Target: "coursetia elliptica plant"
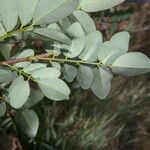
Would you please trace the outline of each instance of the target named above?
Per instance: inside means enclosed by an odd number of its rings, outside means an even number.
[[[31,138],[35,137],[37,133],[39,125],[39,119],[37,113],[31,108],[46,97],[51,100],[57,101],[68,100],[71,91],[68,83],[75,82],[83,89],[89,89],[101,100],[106,99],[111,88],[111,84],[114,74],[126,76],[134,76],[146,73],[150,71],[150,59],[145,55],[139,52],[128,52],[130,35],[127,31],[122,31],[112,36],[108,41],[104,41],[102,33],[97,30],[94,22],[88,13],[105,10],[122,3],[124,0],[58,0],[0,0],[0,116],[4,116],[10,110],[16,111],[15,122],[22,128],[27,128],[23,131],[25,135]]]

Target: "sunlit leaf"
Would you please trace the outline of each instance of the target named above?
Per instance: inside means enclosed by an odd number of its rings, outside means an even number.
[[[56,78],[54,79],[44,79],[38,80],[38,83],[41,90],[47,98],[51,99],[52,100],[56,100],[56,101],[69,99],[70,90],[69,88],[63,80]]]
[[[137,52],[132,52],[125,54],[121,56],[117,59],[114,62],[112,66],[112,71],[117,74],[125,75],[126,76],[130,76],[142,74],[149,72],[150,72],[150,59],[145,55],[141,53]]]
[[[49,79],[53,79],[58,78],[61,74],[61,72],[60,71],[56,69],[51,67],[47,67],[47,68],[40,69],[36,71],[32,74],[32,77],[36,79],[45,79],[45,78]]]

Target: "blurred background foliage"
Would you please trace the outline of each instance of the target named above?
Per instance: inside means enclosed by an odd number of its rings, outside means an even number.
[[[16,127],[14,121],[14,112],[9,112],[10,119],[2,118],[0,121],[0,128],[1,132],[0,140],[1,150],[15,150],[15,148],[19,150],[23,149],[28,150],[33,149],[38,150],[113,150],[149,150],[150,148],[150,107],[150,74],[147,74],[131,78],[116,76],[113,82],[112,90],[108,98],[103,101],[98,100],[92,93],[91,91],[85,91],[78,89],[76,83],[72,85],[72,94],[69,101],[56,102],[47,100],[46,98],[34,108],[38,113],[41,122],[38,134],[36,139],[30,141],[21,134]],[[109,10],[92,14],[90,15],[94,18],[97,28],[102,32],[106,39],[108,39],[115,33],[124,30],[131,32],[130,51],[140,51],[150,57],[150,40],[150,4],[124,4]]]

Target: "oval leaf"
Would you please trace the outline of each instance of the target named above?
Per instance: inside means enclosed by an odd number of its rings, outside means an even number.
[[[95,77],[93,84],[91,88],[91,89],[96,96],[101,99],[105,99],[108,95],[111,87],[111,81],[113,76],[111,72],[110,71],[103,68],[98,68],[100,69],[94,69]]]
[[[72,24],[67,30],[67,34],[69,34],[73,39],[72,38],[72,43],[71,45],[68,53],[63,53],[68,57],[73,58],[78,56],[83,50],[85,45],[85,35],[81,26],[80,23],[76,22]]]
[[[81,24],[84,29],[86,34],[88,34],[92,32],[95,32],[96,31],[96,27],[94,22],[92,18],[85,12],[81,10],[76,10],[76,12],[75,10],[73,14],[77,21]]]
[[[5,59],[8,60],[6,59],[10,59],[11,52],[12,48],[12,45],[10,44],[0,44],[0,51]]]
[[[15,108],[17,109],[23,106],[25,102],[26,102],[30,93],[30,89],[28,81],[24,81],[23,77],[21,76],[19,76],[19,77],[15,79],[15,80],[11,85],[9,88],[9,96],[8,94],[10,101],[10,105]]]
[[[47,98],[54,100],[58,100],[56,101],[62,100],[69,99],[70,90],[68,86],[67,86],[65,82],[60,79],[56,79],[58,78],[54,79],[44,79],[38,80],[38,83],[41,90]]]
[[[115,60],[120,56],[125,53],[123,52],[125,51],[123,51],[117,47],[115,46],[114,45],[112,42],[106,41],[108,42],[105,42],[100,46],[98,54],[98,58],[100,62],[101,62],[105,65],[109,65],[113,63],[114,61]]]
[[[56,69],[51,67],[46,67],[48,68],[45,68],[35,71],[32,75],[33,78],[38,79],[45,79],[45,78],[49,79],[53,79],[58,78],[61,74],[61,72],[60,71]]]
[[[89,67],[84,65],[80,65],[79,69],[78,70],[77,76],[77,80],[80,86],[84,89],[89,89],[91,87],[92,83],[93,83],[94,77],[93,73],[92,68]]]
[[[7,69],[1,68],[0,69],[0,83],[5,83],[9,82],[13,79],[13,75],[12,71]]]
[[[68,64],[65,64],[62,69],[62,70],[64,77],[63,77],[66,81],[71,82],[74,80],[77,74],[77,70],[76,67],[73,66]]]
[[[122,50],[122,52],[123,50],[125,54],[128,50],[129,46],[130,34],[128,32],[122,31],[124,32],[120,32],[116,34],[113,36],[112,37],[110,40],[110,42],[112,42],[114,46],[115,46]]]
[[[98,58],[98,54],[99,48],[102,43],[102,34],[98,31],[94,32],[93,32],[87,35],[86,40],[85,49],[81,54],[80,56],[79,54],[79,58],[85,61],[93,62],[97,60]]]
[[[24,72],[28,74],[31,74],[35,72],[35,71],[40,69],[48,67],[47,66],[47,64],[41,63],[33,63],[35,64],[31,64],[27,66],[24,68],[23,69]]]
[[[123,75],[127,76],[131,76],[143,74],[149,72],[150,72],[150,59],[145,55],[141,53],[137,52],[132,52],[125,54],[121,56],[117,59],[114,62],[112,66],[112,70],[114,73]]]
[[[90,12],[94,12],[103,10],[111,8],[123,2],[124,1],[126,0],[81,0],[80,5],[81,9],[83,9],[85,11]]]

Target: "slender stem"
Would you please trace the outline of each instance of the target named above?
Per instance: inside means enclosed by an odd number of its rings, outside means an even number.
[[[15,64],[21,62],[31,61],[38,60],[53,61],[64,63],[64,62],[69,63],[80,64],[78,65],[82,64],[93,65],[100,67],[101,66],[101,62],[88,62],[81,60],[75,60],[69,59],[66,57],[65,59],[61,58],[49,57],[51,56],[47,53],[44,53],[44,54],[33,56],[34,57],[21,58],[10,60],[0,62],[0,65],[8,65]]]
[[[33,27],[33,23],[32,25],[29,25],[25,27],[21,27],[20,29],[10,32],[8,32],[2,36],[1,35],[0,40],[2,40],[13,35],[14,34],[20,32],[24,32],[28,29]]]
[[[80,60],[75,60],[69,59],[65,58],[67,59],[52,58],[38,58],[38,60],[43,60],[54,61],[64,63],[65,62],[78,64],[81,65],[79,64],[83,64],[94,65],[99,66],[102,64],[99,62],[87,62]]]
[[[12,66],[9,64],[4,64],[4,65],[9,67],[13,70],[14,70],[20,74],[24,75],[25,76],[29,79],[37,83],[37,81],[36,80],[31,77],[33,76],[30,76],[24,72],[22,71],[24,70],[19,70],[17,67],[13,66]]]

